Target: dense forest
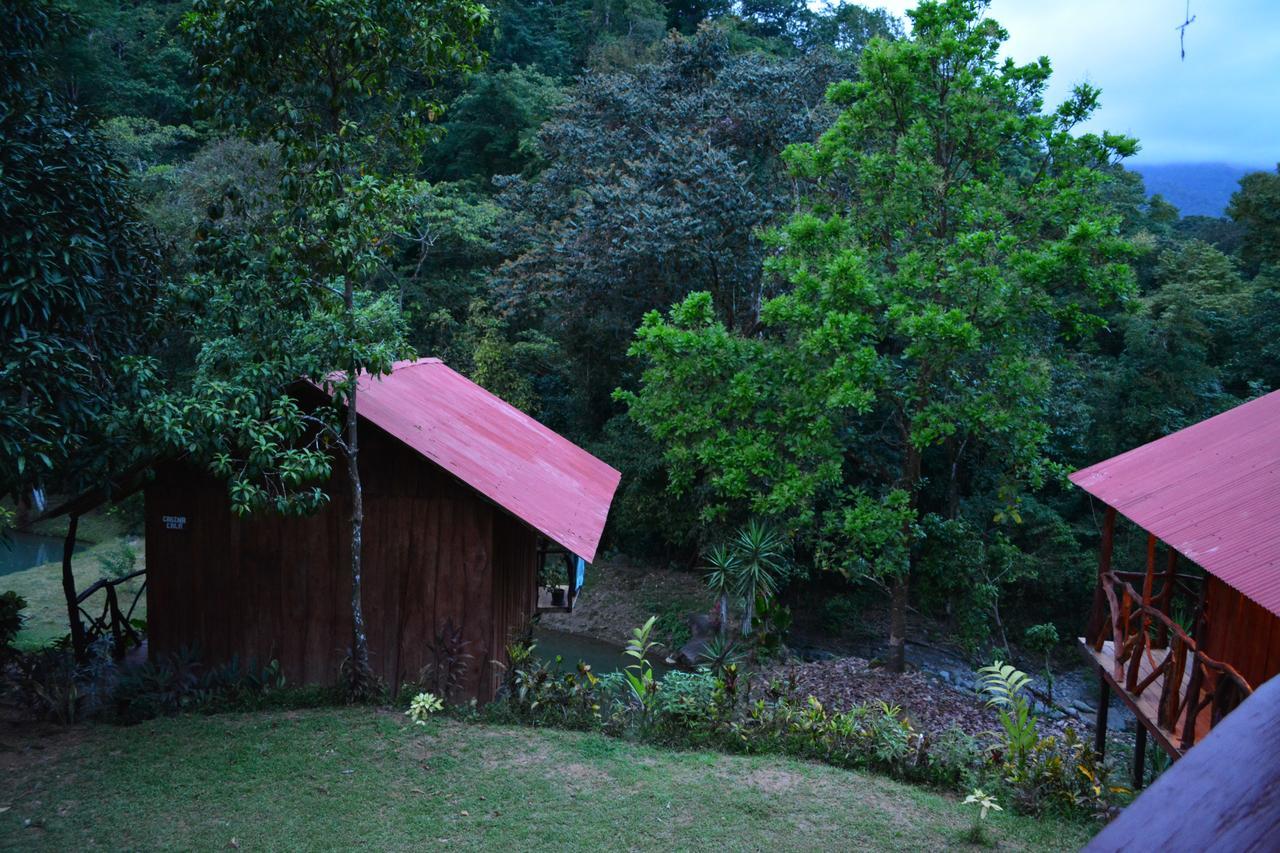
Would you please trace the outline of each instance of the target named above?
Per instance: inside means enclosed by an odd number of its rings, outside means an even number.
[[[1075,130],[1107,94],[1081,85],[1064,105],[1043,103],[1049,61],[1018,65],[998,58],[1005,35],[974,0],[922,4],[911,25],[847,2],[815,11],[800,0],[285,0],[14,0],[5,4],[0,102],[0,325],[0,488],[23,511],[33,495],[103,487],[155,454],[187,452],[229,483],[229,500],[244,512],[307,512],[326,499],[319,486],[334,464],[355,464],[355,417],[302,413],[283,391],[296,378],[383,372],[411,353],[436,356],[624,472],[607,545],[637,558],[700,568],[709,549],[754,519],[778,532],[796,559],[791,594],[843,592],[894,611],[890,657],[901,647],[909,608],[939,621],[970,649],[1019,641],[1029,625],[1052,622],[1074,637],[1093,589],[1097,516],[1064,475],[1280,386],[1280,171],[1245,175],[1223,218],[1182,215],[1123,164],[1142,141]],[[339,383],[338,403],[355,400],[355,383]]]

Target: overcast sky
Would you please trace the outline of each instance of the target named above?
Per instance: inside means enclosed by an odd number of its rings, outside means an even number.
[[[1102,89],[1102,107],[1089,127],[1127,133],[1139,137],[1142,147],[1136,163],[1209,161],[1272,169],[1280,158],[1280,0],[1190,0],[1190,11],[1196,20],[1186,29],[1186,59],[1180,60],[1177,25],[1183,21],[1187,0],[992,0],[989,13],[1011,33],[1006,52],[1021,63],[1047,54],[1054,70],[1048,101],[1055,106],[1076,82],[1087,81]],[[866,6],[880,6],[901,17],[916,0],[862,0]]]

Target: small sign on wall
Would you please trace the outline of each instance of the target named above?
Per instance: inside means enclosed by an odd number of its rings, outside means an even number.
[[[166,529],[177,530],[181,530],[185,529],[187,520],[186,516],[163,515],[162,520]]]

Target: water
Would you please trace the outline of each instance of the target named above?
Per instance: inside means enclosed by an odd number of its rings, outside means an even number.
[[[557,655],[562,656],[564,667],[572,667],[580,660],[590,665],[594,673],[601,674],[622,669],[634,660],[624,656],[622,647],[598,639],[536,626],[533,635],[536,646],[536,654],[544,660],[553,660]],[[650,656],[655,676],[660,677],[672,668],[656,657]]]
[[[41,535],[22,532],[9,532],[8,541],[0,544],[0,576],[22,571],[48,563],[60,563],[63,555],[64,541],[62,537]],[[75,546],[76,551],[82,550],[84,546],[79,542]]]

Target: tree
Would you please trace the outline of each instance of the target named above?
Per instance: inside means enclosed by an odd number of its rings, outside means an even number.
[[[531,69],[516,67],[475,75],[465,93],[451,105],[443,139],[429,154],[429,174],[445,180],[472,180],[484,187],[494,174],[521,174],[533,170],[538,161],[535,139],[537,131],[565,96],[552,78]]]
[[[156,291],[157,266],[129,190],[128,175],[79,112],[57,93],[41,58],[49,47],[75,31],[76,23],[70,15],[41,0],[23,0],[5,6],[0,43],[0,253],[3,298],[0,302],[0,493],[12,495],[20,507],[29,505],[30,490],[51,485],[70,492],[98,482],[127,454],[126,443],[111,435],[112,414],[130,390],[125,359],[146,349],[145,325]]]
[[[359,466],[358,383],[389,373],[393,360],[407,352],[401,315],[384,279],[417,187],[411,176],[442,109],[428,87],[442,75],[470,70],[481,60],[474,41],[488,19],[486,8],[469,0],[285,0],[198,0],[184,23],[199,70],[198,107],[219,124],[255,140],[271,139],[280,149],[281,178],[269,227],[236,237],[211,229],[201,247],[205,270],[178,298],[199,306],[190,319],[196,358],[195,378],[186,399],[167,399],[151,416],[170,445],[194,449],[216,475],[227,478],[234,508],[244,513],[269,506],[284,512],[309,512],[326,500],[316,483],[329,474],[328,452],[335,450],[345,459],[350,496],[352,636],[347,677],[353,696],[369,695],[373,685],[361,600],[363,499]],[[305,413],[287,393],[288,384],[304,377],[332,392],[334,408]]]
[[[1268,264],[1280,266],[1280,164],[1274,172],[1256,172],[1245,175],[1240,181],[1240,189],[1232,195],[1227,211],[1228,216],[1238,224],[1244,226],[1245,231],[1240,251],[1246,274],[1252,275]]]
[[[119,415],[135,402],[128,362],[149,347],[148,316],[153,306],[159,267],[134,206],[128,175],[75,107],[59,94],[43,61],[50,49],[75,32],[78,23],[62,9],[40,0],[20,0],[5,6],[0,33],[0,211],[0,415],[0,494],[12,495],[18,508],[17,524],[47,486],[70,494],[107,484],[131,459],[135,449]],[[83,661],[87,644],[79,614],[71,556],[78,518],[71,515],[61,577],[76,658]]]
[[[539,132],[536,145],[547,165],[536,177],[504,178],[499,202],[509,212],[501,243],[512,258],[495,275],[495,301],[521,324],[539,327],[560,341],[575,368],[575,382],[582,391],[581,419],[597,430],[612,414],[609,395],[625,376],[625,342],[644,312],[704,288],[712,293],[717,310],[731,325],[753,325],[762,294],[764,247],[756,233],[787,205],[790,188],[776,156],[788,142],[816,133],[823,88],[852,68],[829,58],[783,62],[731,54],[725,33],[706,27],[693,38],[673,36],[663,45],[663,61],[626,73],[588,75],[581,79],[569,102]]]
[[[719,497],[711,514],[747,510],[810,533],[819,566],[883,581],[891,589],[890,669],[903,670],[910,580],[930,518],[957,518],[966,495],[979,491],[999,497],[1002,508],[986,525],[1017,525],[1019,489],[1041,485],[1054,469],[1045,453],[1054,364],[1066,357],[1061,342],[1097,330],[1102,320],[1089,309],[1119,300],[1132,291],[1131,249],[1100,196],[1114,162],[1137,149],[1125,136],[1072,133],[1098,104],[1098,90],[1082,85],[1055,112],[1042,113],[1049,61],[1020,66],[997,57],[1006,35],[975,0],[922,3],[913,13],[910,38],[872,43],[862,54],[859,82],[832,85],[827,97],[842,110],[817,142],[790,146],[784,157],[796,179],[810,182],[806,207],[770,238],[777,253],[768,268],[788,286],[760,308],[760,329],[732,329],[714,316],[708,294],[693,294],[666,316],[648,313],[630,350],[645,366],[640,392],[624,396],[632,414],[663,444],[677,490],[707,477]]]

